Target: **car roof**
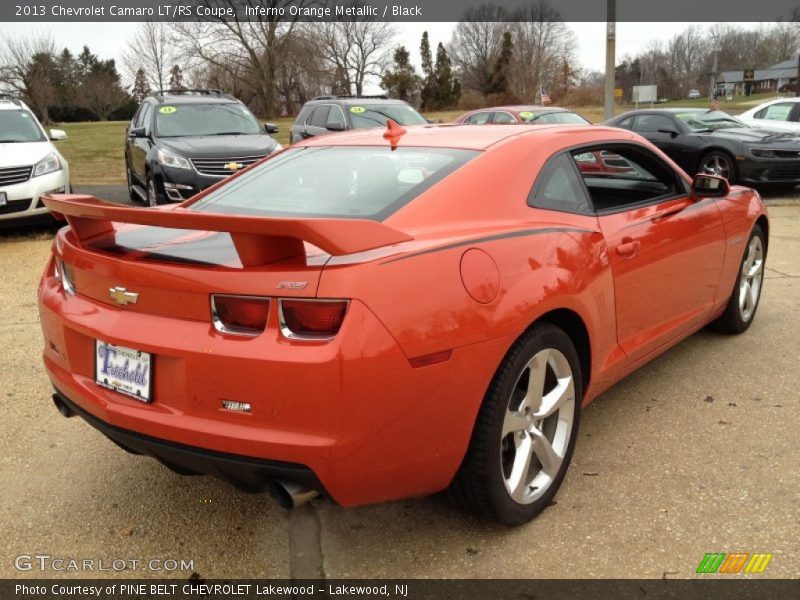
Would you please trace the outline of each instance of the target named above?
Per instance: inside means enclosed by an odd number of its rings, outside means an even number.
[[[0,110],[24,110],[29,111],[29,109],[25,103],[18,99],[9,97],[0,97]]]
[[[188,95],[176,94],[161,96],[149,95],[146,99],[153,99],[157,104],[172,105],[203,104],[242,104],[242,102],[232,97],[225,96],[199,95]]]
[[[357,105],[366,104],[400,104],[407,105],[407,102],[399,99],[372,97],[321,97],[310,100],[305,104],[333,104],[337,103],[350,105],[351,104]]]
[[[525,111],[548,112],[573,112],[568,109],[554,106],[530,105],[508,105],[504,106],[500,106],[477,109],[471,112],[498,111],[521,112]]]
[[[573,132],[606,132],[615,137],[619,137],[620,130],[615,128],[599,126],[588,127],[582,124],[556,125],[544,125],[537,127],[521,124],[511,124],[500,127],[492,125],[439,124],[441,125],[426,125],[408,126],[405,133],[399,139],[399,145],[410,147],[450,148],[455,149],[484,150],[507,139],[525,135],[539,136],[543,138]],[[384,137],[385,128],[354,129],[347,132],[312,138],[294,145],[298,147],[339,146],[381,146],[389,143]]]

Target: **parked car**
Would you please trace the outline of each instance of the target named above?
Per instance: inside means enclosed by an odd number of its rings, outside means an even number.
[[[16,226],[23,223],[49,218],[49,209],[41,202],[41,196],[46,193],[61,193],[70,190],[69,168],[67,162],[51,141],[67,139],[66,133],[59,129],[50,129],[47,134],[33,113],[24,102],[11,95],[1,94],[0,99],[0,226]]]
[[[130,198],[152,206],[169,202],[180,202],[242,169],[282,149],[281,145],[269,135],[278,131],[277,127],[269,123],[262,125],[242,102],[217,90],[193,89],[189,90],[166,90],[154,92],[144,99],[126,131],[125,154],[127,181]]]
[[[375,128],[384,128],[388,118],[403,126],[428,124],[424,117],[405,101],[389,98],[385,95],[365,96],[342,96],[328,95],[317,97],[305,103],[292,126],[290,140],[292,144],[317,136],[354,129]]]
[[[607,121],[607,125],[628,129],[640,134],[656,145],[686,171],[692,173],[703,172],[723,176],[732,183],[740,182],[752,186],[775,184],[800,185],[800,140],[788,135],[756,129],[721,111],[689,108],[673,109],[651,109],[626,112]]]
[[[296,506],[319,493],[346,507],[451,490],[455,500],[479,514],[512,526],[528,521],[550,504],[565,475],[576,443],[581,408],[618,380],[708,323],[734,334],[752,325],[760,295],[768,242],[767,213],[757,192],[743,187],[732,192],[724,178],[703,174],[692,180],[645,139],[610,127],[446,126],[404,129],[391,122],[386,130],[359,131],[302,142],[176,207],[135,209],[84,197],[53,196],[44,201],[71,224],[59,232],[39,288],[45,369],[55,387],[54,403],[64,416],[79,415],[125,449],[153,457],[182,474],[213,474],[250,491],[269,490],[284,507]],[[632,172],[580,173],[575,158],[594,151],[623,158]],[[667,463],[677,453],[664,448]]]
[[[696,89],[690,89],[688,93],[687,98],[690,99],[698,99],[702,96],[701,95],[700,91]]]
[[[503,106],[479,109],[461,115],[455,119],[456,123],[474,124],[478,125],[489,124],[534,124],[538,125],[549,124],[590,124],[590,122],[574,112],[567,109],[557,107],[528,105],[518,105],[514,106]]]
[[[743,122],[751,126],[772,131],[800,134],[800,98],[795,97],[791,98],[777,98],[761,104],[741,114],[738,118]]]

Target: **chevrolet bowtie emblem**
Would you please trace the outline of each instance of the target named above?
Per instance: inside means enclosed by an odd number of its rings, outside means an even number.
[[[233,171],[237,171],[243,168],[243,164],[235,162],[231,162],[224,165],[224,168]]]
[[[126,306],[129,304],[137,304],[139,293],[129,292],[123,287],[113,287],[109,289],[109,297],[114,301],[122,306]]]

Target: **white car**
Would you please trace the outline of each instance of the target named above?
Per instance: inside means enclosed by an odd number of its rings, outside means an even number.
[[[691,89],[688,93],[687,97],[690,99],[699,99],[701,96],[699,90],[695,89]]]
[[[65,131],[51,128],[48,136],[35,116],[22,101],[5,95],[0,95],[0,226],[19,220],[30,220],[50,213],[40,200],[41,195],[47,193],[62,193],[70,190],[68,163],[50,141],[67,138]]]
[[[796,97],[777,98],[761,104],[741,114],[738,118],[751,126],[777,132],[786,132],[800,134],[800,98]]]

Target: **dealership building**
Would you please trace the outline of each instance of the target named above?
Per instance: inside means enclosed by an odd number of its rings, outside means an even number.
[[[761,93],[786,91],[785,86],[797,83],[798,59],[794,58],[763,69],[746,69],[731,71],[725,71],[719,74],[716,81],[717,89],[721,89],[727,95],[740,95],[750,93]]]

